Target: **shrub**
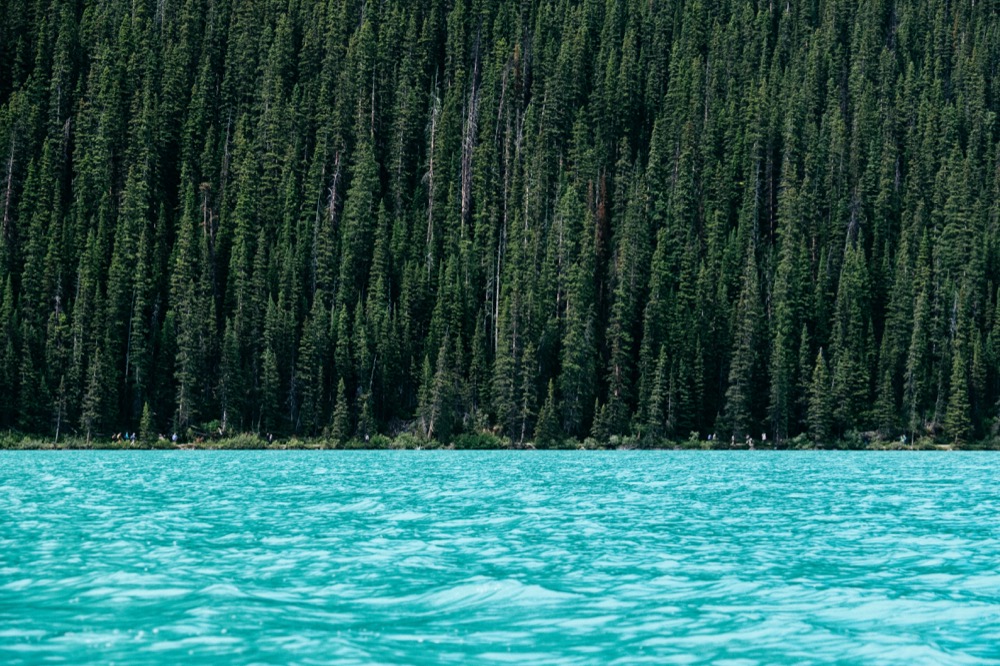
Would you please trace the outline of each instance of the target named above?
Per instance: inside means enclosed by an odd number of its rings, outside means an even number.
[[[266,448],[266,440],[252,433],[240,433],[217,441],[218,448],[223,449],[261,449]]]
[[[390,444],[390,448],[397,449],[403,449],[410,450],[422,448],[428,448],[428,440],[420,438],[411,433],[403,432],[398,435]]]
[[[451,444],[456,449],[501,449],[508,448],[504,441],[491,433],[482,432],[476,433],[463,433],[453,438]]]

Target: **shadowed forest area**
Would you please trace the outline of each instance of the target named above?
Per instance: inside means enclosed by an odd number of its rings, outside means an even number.
[[[88,0],[0,0],[0,428],[41,435],[105,436],[116,431],[262,433],[343,441],[403,433],[444,442],[478,433],[544,446],[575,439],[687,440],[693,431],[727,441],[767,433],[770,441],[910,438],[958,444],[995,437],[1000,393],[1000,4],[995,0]]]

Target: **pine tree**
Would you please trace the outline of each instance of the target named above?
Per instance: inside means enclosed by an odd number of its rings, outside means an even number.
[[[18,403],[17,340],[19,329],[16,314],[11,276],[9,273],[6,278],[3,299],[0,303],[0,348],[0,426],[10,427],[13,423],[17,411],[16,407]]]
[[[373,222],[378,210],[378,168],[370,141],[365,137],[358,142],[352,171],[351,184],[345,197],[340,261],[339,290],[339,303],[352,304],[362,292],[363,281],[367,274],[373,248],[373,229],[377,227]]]
[[[817,355],[812,375],[809,404],[808,417],[809,433],[814,441],[821,444],[826,444],[833,433],[834,399],[829,370],[821,347]]]
[[[726,394],[726,404],[725,417],[733,436],[740,439],[752,432],[754,423],[753,404],[755,373],[757,361],[757,332],[761,315],[759,303],[759,290],[756,265],[752,246],[748,251],[742,289],[736,310],[737,324],[733,353],[729,376],[729,384]]]
[[[341,378],[338,382],[330,434],[333,440],[341,445],[348,441],[352,434],[350,410],[350,406],[348,402],[344,380]]]
[[[558,407],[555,392],[555,381],[550,379],[546,399],[539,413],[534,438],[536,446],[547,448],[560,442],[561,437],[561,430],[558,419],[557,412]]]
[[[866,421],[865,414],[870,403],[869,398],[870,374],[868,345],[869,327],[867,320],[868,300],[871,289],[865,267],[866,262],[862,249],[857,246],[850,246],[846,253],[839,283],[834,326],[833,347],[833,388],[835,399],[835,419],[841,431],[847,430],[851,424],[864,425]]]
[[[667,420],[667,414],[670,408],[666,403],[671,392],[670,387],[670,377],[667,352],[665,347],[661,346],[656,365],[655,373],[652,380],[648,406],[646,411],[648,422],[648,434],[654,441],[666,434],[669,427]]]
[[[105,407],[102,403],[103,385],[102,349],[98,348],[93,352],[86,388],[83,399],[82,405],[81,426],[86,434],[86,439],[89,446],[92,437],[102,425],[102,413]]]
[[[153,414],[147,401],[143,407],[142,415],[140,420],[139,435],[141,441],[145,443],[149,443],[156,440],[157,434]]]
[[[297,357],[296,379],[299,404],[298,430],[308,435],[313,435],[321,430],[325,422],[323,397],[325,390],[325,351],[329,346],[326,335],[329,328],[326,312],[321,299],[316,299],[305,323],[299,346]]]
[[[596,325],[595,298],[593,281],[594,269],[593,228],[588,214],[579,207],[579,195],[574,189],[567,189],[562,199],[561,208],[567,219],[579,221],[578,241],[580,245],[576,259],[571,269],[567,287],[564,332],[562,343],[561,372],[559,379],[559,392],[561,396],[563,429],[568,435],[577,436],[584,434],[591,415],[590,408],[596,397]]]
[[[950,391],[944,425],[945,431],[954,444],[959,445],[966,442],[971,433],[970,422],[970,405],[968,391],[968,371],[961,343],[957,344],[952,355],[952,364],[950,380]]]

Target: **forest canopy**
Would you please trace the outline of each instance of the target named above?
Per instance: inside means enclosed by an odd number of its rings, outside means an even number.
[[[491,431],[517,442],[631,435],[650,440],[687,438],[690,432],[829,440],[860,432],[961,442],[993,434],[1000,395],[1000,127],[1000,4],[992,0],[101,0],[0,0],[0,427],[35,433],[205,428],[347,438],[408,430],[443,442],[462,432]]]

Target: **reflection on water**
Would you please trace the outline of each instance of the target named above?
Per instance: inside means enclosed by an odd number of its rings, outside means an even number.
[[[224,654],[228,661],[283,663],[681,663],[734,660],[739,663],[996,663],[1000,658],[1000,456],[988,453],[506,452],[0,452],[0,662],[212,663]]]

